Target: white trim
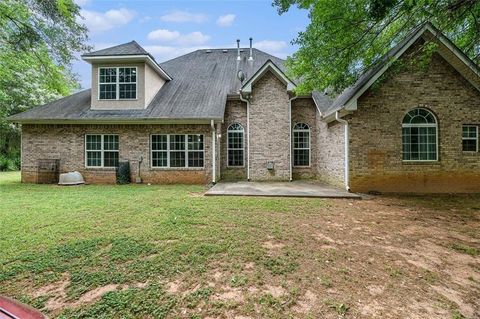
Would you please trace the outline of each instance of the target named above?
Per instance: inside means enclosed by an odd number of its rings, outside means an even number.
[[[340,112],[338,111],[336,112],[335,113],[335,119],[340,123],[344,124],[344,182],[346,191],[348,192],[350,191],[349,180],[349,168],[350,170],[349,163],[350,158],[349,143],[349,125],[348,121],[341,118],[340,116]]]
[[[138,60],[146,62],[150,66],[166,80],[172,80],[172,79],[149,55],[130,55],[118,56],[112,55],[114,56],[82,56],[82,59],[87,62],[96,61],[106,62],[127,60],[129,62],[133,62]]]
[[[178,170],[191,169],[205,169],[205,161],[206,163],[205,154],[205,135],[203,134],[190,133],[184,134],[172,134],[156,133],[152,133],[149,137],[150,143],[149,141],[150,149],[150,169],[168,169],[173,170],[180,169]],[[178,135],[184,136],[184,144],[185,148],[183,151],[185,154],[185,166],[175,167],[170,166],[170,156],[171,152],[180,152],[183,150],[170,150],[170,137]],[[188,150],[188,135],[202,136],[203,142],[203,150]],[[163,136],[161,135],[167,136],[167,150],[153,150],[152,143],[152,137],[155,136]],[[189,152],[203,152],[203,166],[189,166],[188,163],[189,158],[188,155]],[[153,152],[167,152],[167,166],[153,166]]]
[[[118,154],[118,159],[120,159],[120,151],[119,153],[120,145],[120,141],[119,134],[101,133],[86,133],[84,136],[84,164],[85,168],[89,169],[93,169],[97,168],[101,169],[103,168],[110,169],[114,169],[118,167],[112,166],[104,166],[104,152],[117,152]],[[95,136],[93,135],[97,135],[101,136],[101,149],[99,150],[87,150],[87,136]],[[118,140],[118,149],[116,150],[105,150],[104,147],[104,136],[117,136]],[[88,155],[87,157],[88,152],[101,152],[101,166],[88,166]]]
[[[241,168],[245,167],[245,130],[243,126],[243,125],[238,122],[234,122],[230,124],[229,124],[227,128],[227,167],[232,168]],[[241,131],[238,131],[230,130],[230,127],[235,124],[239,124],[242,128],[241,133],[242,131],[242,148],[233,148],[233,149],[229,147],[229,133],[231,132],[235,132],[237,133]],[[229,151],[232,150],[242,150],[243,157],[242,159],[243,165],[229,165]]]
[[[97,72],[98,79],[97,80],[97,97],[98,101],[134,101],[138,100],[138,67],[125,65],[126,66],[99,66]],[[100,99],[100,85],[108,85],[111,84],[116,84],[116,99]],[[116,83],[100,83],[100,69],[116,69]],[[135,69],[135,76],[136,82],[120,82],[119,69],[124,68]],[[120,84],[135,84],[135,98],[120,98]]]
[[[241,92],[246,93],[251,93],[253,84],[260,78],[268,71],[274,71],[279,77],[282,82],[287,85],[287,92],[291,92],[297,87],[292,81],[287,78],[283,71],[280,70],[272,61],[268,60],[242,87]]]
[[[295,161],[293,160],[292,159],[293,167],[296,168],[310,168],[311,166],[311,135],[312,137],[310,125],[304,122],[298,122],[293,125],[293,129],[291,131],[291,140],[293,140],[295,134],[293,134],[297,132],[299,133],[306,132],[308,133],[308,137],[309,143],[308,148],[295,148],[295,144],[293,142],[293,148],[292,146],[293,154],[295,150],[308,150],[309,152],[309,165],[295,165]],[[302,124],[306,125],[309,129],[295,129],[296,124]]]
[[[211,120],[212,136],[212,183],[215,184],[216,182],[216,129],[215,124],[213,120]]]

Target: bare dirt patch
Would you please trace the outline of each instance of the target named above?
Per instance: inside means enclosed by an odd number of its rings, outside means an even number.
[[[62,309],[69,308],[77,308],[83,305],[93,303],[97,301],[105,294],[112,291],[123,290],[130,288],[145,288],[148,284],[147,282],[143,283],[134,283],[129,285],[111,284],[93,289],[80,296],[77,300],[69,300],[67,293],[67,287],[71,284],[69,274],[64,274],[61,280],[47,285],[35,290],[31,297],[36,298],[47,296],[52,296],[45,302],[45,309],[49,311],[57,312]]]

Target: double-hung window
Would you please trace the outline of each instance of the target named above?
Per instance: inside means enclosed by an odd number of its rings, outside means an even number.
[[[192,168],[199,168],[204,167],[204,139],[203,135],[195,134],[178,134],[174,135],[166,134],[156,134],[151,136],[151,167],[168,168],[179,168],[183,167]]]
[[[85,149],[86,167],[98,167],[113,168],[118,167],[119,151],[119,140],[118,135],[89,134],[88,134],[85,137]]]
[[[240,167],[244,166],[244,129],[242,125],[238,123],[234,123],[229,126],[227,130],[227,148],[228,166],[233,167]]]
[[[293,159],[294,157],[293,165],[301,167],[302,166],[307,167],[305,166],[310,166],[310,129],[308,125],[304,123],[297,123],[293,129]]]
[[[478,150],[478,126],[474,125],[463,125],[462,128],[462,150],[468,152],[477,152]]]
[[[137,99],[137,67],[99,67],[99,100],[120,100]]]

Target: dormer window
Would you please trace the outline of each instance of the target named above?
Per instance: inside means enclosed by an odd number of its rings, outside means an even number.
[[[99,67],[99,100],[120,100],[137,99],[137,67]]]

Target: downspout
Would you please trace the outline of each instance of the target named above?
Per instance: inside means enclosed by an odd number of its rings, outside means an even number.
[[[249,117],[250,119],[250,103],[249,99],[247,99],[243,98],[242,93],[240,90],[240,99],[242,102],[246,102],[247,112],[247,181],[250,181],[250,131],[249,126],[250,128],[250,122]]]
[[[293,179],[292,174],[293,167],[292,156],[292,101],[298,98],[299,97],[295,96],[289,99],[289,145],[289,170],[289,179],[290,183]]]
[[[348,192],[350,192],[349,179],[349,125],[348,121],[344,120],[345,119],[340,118],[339,111],[335,111],[335,118],[339,123],[343,123],[344,125],[344,143],[345,141],[344,150],[344,173],[345,187]]]
[[[211,121],[212,137],[212,183],[215,184],[216,182],[216,133],[215,126],[213,118]]]

